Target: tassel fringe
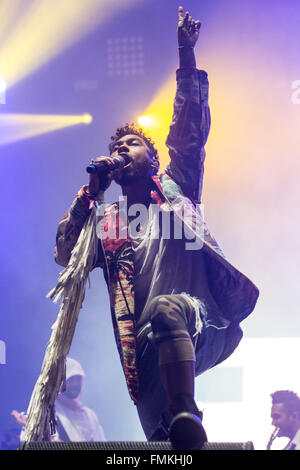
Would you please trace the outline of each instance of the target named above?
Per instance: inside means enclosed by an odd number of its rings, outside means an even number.
[[[79,314],[85,295],[85,286],[90,272],[97,260],[97,239],[95,226],[96,222],[96,209],[93,208],[82,229],[77,242],[72,252],[70,260],[67,266],[60,274],[57,286],[48,293],[47,297],[52,299],[55,304],[62,298],[61,305],[57,319],[52,326],[52,332],[46,350],[40,375],[33,390],[27,413],[28,417],[24,435],[24,441],[48,441],[55,430],[54,409],[54,404],[60,389],[65,380],[65,369],[66,357],[70,350]]]

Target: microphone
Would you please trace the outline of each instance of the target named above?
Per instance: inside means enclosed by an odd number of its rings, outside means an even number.
[[[122,168],[127,163],[125,158],[120,155],[118,155],[112,159],[115,161],[113,165],[106,164],[108,163],[104,161],[94,163],[89,165],[86,169],[87,173],[91,174],[95,174],[107,171],[111,171],[118,168]]]

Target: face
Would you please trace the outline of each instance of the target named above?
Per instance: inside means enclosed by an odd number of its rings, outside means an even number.
[[[278,437],[284,437],[282,436],[288,437],[292,437],[293,431],[291,427],[292,423],[292,419],[291,416],[286,413],[284,406],[284,404],[280,403],[276,404],[273,404],[271,410],[272,425],[273,425],[278,428],[280,428],[279,432]]]
[[[77,375],[70,377],[66,382],[66,390],[64,393],[65,396],[72,399],[77,398],[81,391],[83,377],[79,375]]]
[[[151,154],[147,145],[142,138],[136,135],[129,134],[122,137],[115,142],[111,155],[112,159],[118,155],[124,156],[128,163],[122,168],[118,169],[113,172],[113,177],[116,182],[121,185],[129,185],[141,180],[142,179],[147,179],[151,178],[153,171]]]

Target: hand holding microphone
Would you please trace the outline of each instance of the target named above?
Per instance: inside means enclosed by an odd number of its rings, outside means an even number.
[[[101,190],[104,191],[109,187],[112,181],[112,171],[118,168],[122,168],[127,163],[125,158],[119,154],[115,158],[103,156],[92,159],[91,164],[85,170],[90,174],[89,189],[90,194],[95,195]]]
[[[112,157],[106,157],[102,156],[92,159],[90,165],[86,169],[90,176],[89,181],[89,193],[96,196],[100,190],[105,191],[110,185],[112,180],[112,176],[109,168],[113,169],[114,163]]]
[[[123,167],[126,163],[126,159],[122,156],[118,154],[115,158],[109,157],[99,157],[94,160],[92,160],[92,162],[86,169],[86,171],[90,174],[98,174],[104,172],[111,171],[115,169]]]

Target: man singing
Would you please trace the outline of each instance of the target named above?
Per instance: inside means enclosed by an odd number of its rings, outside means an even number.
[[[170,440],[175,446],[181,448],[200,448],[207,439],[201,420],[202,416],[194,400],[194,385],[195,377],[224,360],[235,350],[243,334],[239,325],[254,309],[259,291],[252,282],[227,261],[202,219],[199,207],[203,177],[205,153],[204,147],[210,130],[210,114],[208,104],[208,81],[206,72],[197,69],[194,48],[199,36],[200,22],[193,19],[179,7],[178,33],[179,67],[176,73],[177,83],[173,117],[166,143],[171,159],[165,171],[158,175],[159,159],[152,140],[134,125],[126,125],[116,131],[109,146],[110,156],[96,158],[91,162],[96,166],[105,163],[107,169],[91,175],[89,183],[81,188],[75,200],[59,224],[56,247],[56,262],[69,270],[95,251],[91,267],[102,266],[108,287],[115,338],[130,395],[136,406],[147,440]],[[104,194],[113,179],[120,186],[126,202],[126,210],[118,203],[104,206]],[[136,207],[147,210],[138,230],[129,230]],[[98,217],[88,240],[86,227],[96,211]],[[169,216],[169,230],[162,230],[162,216]],[[125,166],[115,169],[115,157],[124,158]],[[178,228],[182,224],[184,234],[178,237]],[[99,236],[95,245],[95,230]]]

